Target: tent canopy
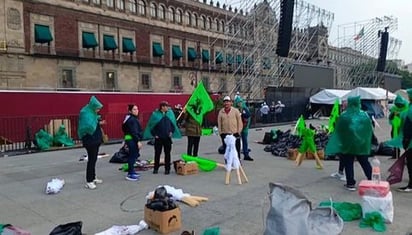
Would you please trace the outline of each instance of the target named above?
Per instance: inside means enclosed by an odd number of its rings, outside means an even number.
[[[351,91],[349,90],[348,90],[328,89],[325,89],[321,91],[310,97],[310,103],[323,104],[334,104],[335,100],[338,99],[340,104],[342,101],[342,97]]]
[[[382,88],[374,88],[362,87],[358,87],[345,94],[342,98],[342,100],[346,100],[350,96],[359,96],[363,100],[386,100],[387,98],[390,100],[394,100],[397,96],[391,92],[386,90]]]

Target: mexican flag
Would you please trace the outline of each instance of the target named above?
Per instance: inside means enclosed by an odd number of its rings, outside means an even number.
[[[359,38],[363,37],[364,33],[364,27],[362,27],[362,28],[359,32],[354,38],[355,41],[361,39]]]
[[[202,124],[204,115],[210,111],[214,110],[214,104],[209,94],[206,90],[204,86],[202,81],[200,81],[200,82],[195,89],[192,94],[187,103],[185,107],[187,113],[189,113],[201,126]]]

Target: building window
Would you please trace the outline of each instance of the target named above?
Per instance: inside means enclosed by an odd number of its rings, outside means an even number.
[[[140,81],[140,85],[141,89],[146,90],[147,90],[151,89],[151,85],[150,76],[149,74],[141,74]]]
[[[35,43],[39,43],[41,44],[45,43],[49,43],[54,40],[53,39],[49,26],[45,25],[34,24],[34,34],[35,32],[34,38]]]
[[[199,25],[198,19],[198,15],[197,14],[193,14],[193,18],[194,18],[193,22],[195,27],[198,27]]]
[[[130,12],[135,13],[137,13],[137,1],[135,0],[129,0],[129,8]]]
[[[216,31],[219,31],[220,29],[220,22],[217,18],[216,23]]]
[[[201,25],[203,29],[207,29],[207,21],[205,16],[202,16],[201,19]]]
[[[211,18],[209,16],[208,20],[209,26],[209,30],[212,30],[213,28],[213,22]]]
[[[61,87],[64,88],[75,88],[74,77],[74,70],[72,69],[62,69],[61,76]]]
[[[169,10],[169,21],[174,23],[176,21],[176,17],[174,8],[170,7]]]
[[[117,0],[117,8],[122,11],[126,10],[125,9],[125,0]]]
[[[177,10],[177,19],[176,19],[179,24],[182,24],[183,17],[183,13],[182,10],[178,9],[180,10]]]
[[[105,87],[103,87],[107,90],[115,90],[117,86],[116,85],[116,73],[113,71],[107,71],[109,72],[105,72],[105,82],[104,80]]]
[[[150,6],[150,13],[152,18],[156,18],[157,16],[157,8],[155,4],[156,3],[151,3]]]
[[[221,23],[221,31],[224,32],[225,32],[225,23],[223,20]]]
[[[101,0],[93,0],[93,4],[97,5],[101,5]]]
[[[161,20],[165,20],[166,18],[166,10],[164,6],[162,5],[160,5],[159,8],[159,17]]]
[[[178,90],[182,89],[182,80],[181,76],[175,75],[174,74],[172,81],[172,89]]]
[[[146,4],[143,0],[139,0],[138,9],[140,15],[145,16],[146,14]]]
[[[107,7],[112,8],[114,8],[114,0],[106,0],[106,3]]]
[[[189,27],[190,26],[192,25],[192,17],[190,12],[187,12],[186,15],[187,20],[186,23]]]

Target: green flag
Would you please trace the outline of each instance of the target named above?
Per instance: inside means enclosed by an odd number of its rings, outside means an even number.
[[[189,113],[193,118],[195,120],[201,125],[202,125],[204,115],[210,111],[214,110],[214,104],[208,93],[205,88],[202,81],[200,81],[200,82],[195,89],[192,94],[187,103],[185,107],[187,113]]]
[[[303,133],[306,128],[305,120],[304,119],[302,114],[297,121],[295,127],[295,132],[298,136],[302,136]]]
[[[330,134],[331,133],[335,130],[334,129],[336,121],[339,116],[339,101],[337,98],[332,109],[331,114],[329,118],[328,129]]]

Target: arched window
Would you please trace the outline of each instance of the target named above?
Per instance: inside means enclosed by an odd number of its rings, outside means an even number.
[[[107,7],[112,8],[114,8],[114,0],[106,0],[106,3]]]
[[[164,6],[162,5],[160,5],[159,8],[159,15],[158,15],[161,20],[165,20],[166,18],[166,10]]]
[[[216,31],[219,31],[220,29],[220,20],[218,19],[216,19]]]
[[[183,14],[182,10],[178,9],[176,15],[177,15],[177,19],[176,19],[178,23],[182,24]]]
[[[156,18],[157,16],[157,7],[155,3],[151,3],[150,6],[150,15],[152,18]]]
[[[221,30],[223,32],[225,32],[225,22],[223,21],[221,21],[221,27],[222,25]]]
[[[192,24],[192,16],[190,12],[186,12],[186,24],[189,26],[193,25]]]
[[[199,26],[198,17],[198,16],[195,12],[193,15],[194,20],[193,21],[195,27],[198,27]]]
[[[137,1],[135,0],[129,0],[129,8],[130,12],[135,13],[137,12]]]
[[[209,30],[212,30],[213,28],[213,22],[211,18],[209,16],[208,18]]]
[[[145,16],[146,14],[146,4],[143,0],[139,0],[138,5],[138,11],[140,15]]]
[[[176,21],[176,17],[174,8],[170,7],[169,8],[169,20],[170,22],[174,22]]]
[[[201,26],[203,29],[207,29],[207,21],[205,16],[202,16],[201,19]]]

